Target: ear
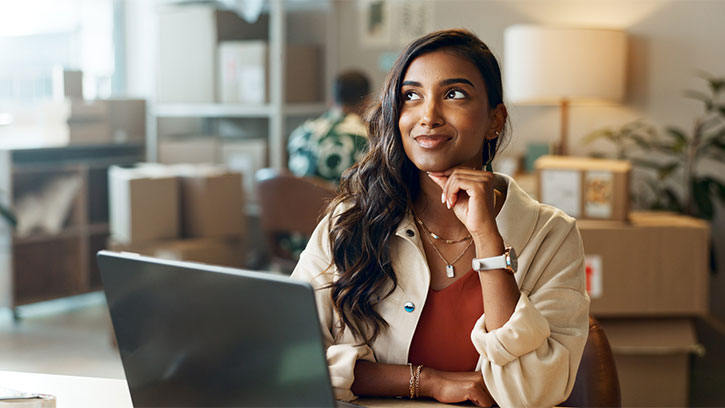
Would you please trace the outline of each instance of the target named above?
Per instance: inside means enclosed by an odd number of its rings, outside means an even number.
[[[504,127],[508,114],[505,106],[502,102],[489,112],[489,116],[491,123],[489,128],[489,132],[486,134],[487,139],[493,139],[497,138]]]

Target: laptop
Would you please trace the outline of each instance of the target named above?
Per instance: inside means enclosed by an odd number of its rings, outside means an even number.
[[[357,406],[334,400],[313,291],[309,284],[292,280],[283,276],[196,263],[164,260],[127,253],[100,251],[97,256],[104,289],[125,373],[134,407],[169,407],[312,406],[316,407]]]

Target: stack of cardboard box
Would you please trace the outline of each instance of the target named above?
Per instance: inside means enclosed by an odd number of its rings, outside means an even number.
[[[59,144],[80,145],[136,142],[141,143],[145,142],[146,128],[146,101],[142,99],[130,99],[122,98],[87,100],[83,96],[83,75],[81,71],[68,70],[58,66],[53,72],[53,99],[46,102],[41,106],[41,119],[45,138],[49,141]]]
[[[111,221],[111,236],[108,247],[112,250],[138,253],[168,259],[193,261],[233,267],[244,267],[245,257],[245,223],[244,200],[241,174],[218,167],[196,165],[170,166],[145,164],[131,168],[115,167],[109,169],[109,190]]]
[[[701,220],[672,213],[628,211],[629,192],[629,163],[620,161],[546,156],[536,161],[538,194],[541,201],[556,205],[576,217],[587,258],[587,287],[591,300],[590,313],[598,318],[608,337],[615,355],[624,406],[688,406],[690,357],[703,351],[697,342],[692,319],[707,314],[708,296],[708,263],[709,229],[707,223]]]

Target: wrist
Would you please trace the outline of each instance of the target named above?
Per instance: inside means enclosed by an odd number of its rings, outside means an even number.
[[[502,237],[497,232],[496,234],[478,235],[472,235],[476,253],[475,258],[483,258],[497,256],[504,253],[505,246]]]
[[[420,383],[419,396],[431,398],[434,394],[434,387],[439,383],[436,379],[437,375],[437,370],[433,369],[429,367],[425,367],[421,370],[420,377]]]

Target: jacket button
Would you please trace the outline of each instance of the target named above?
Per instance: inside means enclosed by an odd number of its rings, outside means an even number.
[[[407,228],[406,233],[409,237],[413,237],[415,234],[413,230],[409,229],[408,230]]]
[[[404,304],[404,310],[409,313],[413,312],[415,310],[415,306],[414,303],[409,301]]]

